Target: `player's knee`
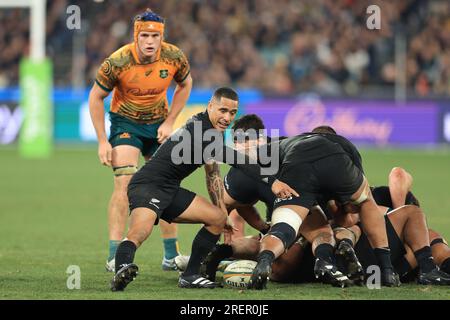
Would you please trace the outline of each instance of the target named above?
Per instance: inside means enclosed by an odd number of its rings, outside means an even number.
[[[205,224],[211,226],[222,228],[226,225],[227,219],[227,215],[219,209],[216,209],[213,214],[210,215],[208,221],[205,221]]]
[[[400,182],[405,183],[408,185],[412,184],[412,176],[404,169],[400,167],[394,167],[391,171],[389,175],[389,180],[392,182],[397,182],[402,181]]]
[[[267,235],[273,236],[281,240],[285,249],[289,248],[295,240],[297,232],[292,226],[284,222],[281,222],[274,224],[269,231]]]
[[[268,234],[277,238],[281,240],[285,248],[289,248],[292,243],[294,242],[298,231],[302,223],[302,219],[296,212],[288,208],[282,207],[277,209],[273,212],[272,219],[272,226],[268,233]]]

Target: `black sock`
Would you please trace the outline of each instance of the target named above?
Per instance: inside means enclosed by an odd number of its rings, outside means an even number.
[[[430,246],[426,246],[414,252],[414,254],[418,263],[421,272],[426,273],[427,273],[435,269],[436,267],[432,256],[432,252]]]
[[[440,269],[445,272],[449,274],[450,274],[450,257],[448,258],[442,262]]]
[[[231,245],[225,244],[219,244],[221,245],[216,245],[216,248],[213,253],[212,252],[210,263],[207,265],[211,268],[214,268],[214,273],[216,270],[218,265],[219,265],[222,260],[229,258],[233,256],[233,250]]]
[[[270,261],[271,264],[275,258],[275,256],[273,252],[269,250],[265,250],[261,252],[260,252],[257,258],[257,262],[259,262],[264,259],[266,259]]]
[[[379,267],[380,265],[381,270],[392,269],[393,269],[393,267],[390,254],[391,254],[390,250],[387,246],[382,248],[377,248],[373,249],[378,262]]]
[[[315,248],[314,255],[315,257],[326,261],[331,263],[334,264],[336,263],[334,253],[334,248],[331,244],[327,243],[322,243]]]
[[[352,246],[350,247],[354,247],[353,241],[351,239],[345,238],[340,240],[339,240],[338,244],[342,242],[346,242]]]
[[[209,279],[213,281],[215,281],[215,275],[218,267],[221,261],[227,258],[233,257],[233,253],[232,246],[227,244],[219,244],[221,245],[216,245],[216,248],[211,256],[211,260],[209,262],[206,267],[206,275],[207,273]]]
[[[186,276],[197,274],[199,273],[201,263],[208,254],[213,248],[219,239],[221,234],[217,235],[213,234],[203,227],[197,234],[193,241],[192,246],[191,255],[187,266],[185,272],[182,274]]]
[[[215,252],[214,257],[218,257],[216,258],[222,260],[229,258],[233,256],[233,250],[231,245],[225,244],[221,244],[216,247],[216,251]]]
[[[132,241],[126,240],[120,243],[117,249],[115,256],[115,268],[116,274],[118,270],[119,271],[122,266],[133,262],[135,254],[137,248],[136,246]]]

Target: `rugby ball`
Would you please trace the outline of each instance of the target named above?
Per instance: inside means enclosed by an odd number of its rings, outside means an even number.
[[[223,280],[225,286],[233,288],[242,289],[246,289],[254,269],[257,263],[256,261],[248,260],[237,260],[226,267],[224,271]]]

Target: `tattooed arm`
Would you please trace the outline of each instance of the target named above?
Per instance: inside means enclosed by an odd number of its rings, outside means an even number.
[[[223,181],[220,174],[220,169],[218,164],[215,160],[210,162],[204,165],[206,174],[206,179],[207,189],[211,200],[213,204],[220,208],[223,212],[227,212],[224,200],[224,188]]]
[[[216,161],[212,161],[205,164],[206,180],[207,187],[210,198],[213,204],[221,209],[222,212],[227,215],[227,223],[224,230],[224,244],[231,244],[233,232],[238,230],[233,226],[232,222],[228,216],[228,212],[224,200],[224,188],[223,181],[220,174],[220,169],[218,164]]]

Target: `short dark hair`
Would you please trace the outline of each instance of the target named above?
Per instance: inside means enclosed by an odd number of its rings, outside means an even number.
[[[330,126],[324,125],[314,128],[311,132],[314,133],[322,133],[337,134],[335,130]]]
[[[223,97],[226,98],[236,101],[239,101],[239,98],[237,92],[231,88],[227,87],[219,87],[221,88],[216,89],[213,95],[214,99],[219,100]]]
[[[240,117],[236,120],[232,128],[233,130],[233,138],[234,142],[241,142],[258,139],[261,135],[260,130],[264,130],[265,128],[263,121],[255,114],[251,114]]]
[[[263,122],[261,118],[255,114],[249,114],[243,116],[236,120],[232,128],[234,130],[240,129],[244,131],[249,130],[247,129],[261,130],[265,129],[264,123]]]
[[[133,21],[152,21],[159,22],[164,24],[165,23],[165,19],[158,14],[154,12],[149,8],[147,8],[145,12],[139,14],[134,17]]]

